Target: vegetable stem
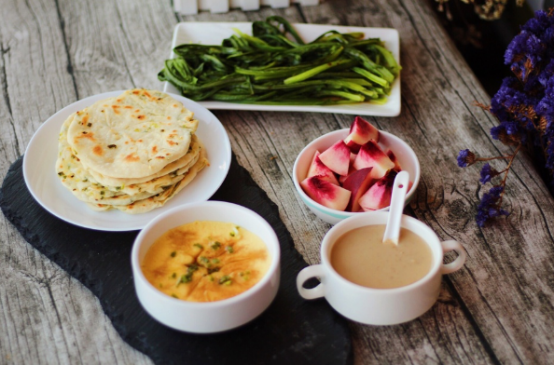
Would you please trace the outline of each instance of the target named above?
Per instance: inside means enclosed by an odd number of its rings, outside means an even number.
[[[392,84],[402,69],[392,54],[378,38],[364,39],[364,34],[359,32],[343,33],[333,30],[324,33],[311,42],[305,43],[290,23],[282,17],[272,16],[263,21],[252,22],[252,36],[235,28],[235,34],[223,40],[221,45],[182,44],[174,48],[175,59],[165,60],[164,67],[158,74],[158,80],[169,82],[178,88],[183,95],[194,100],[212,99],[226,102],[275,105],[336,105],[358,103],[385,103]]]

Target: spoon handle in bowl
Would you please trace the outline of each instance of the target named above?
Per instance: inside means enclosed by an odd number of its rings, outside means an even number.
[[[388,219],[383,239],[383,243],[390,239],[396,246],[398,243],[401,226],[401,222],[404,206],[405,199],[409,184],[409,174],[405,171],[400,171],[395,177]]]

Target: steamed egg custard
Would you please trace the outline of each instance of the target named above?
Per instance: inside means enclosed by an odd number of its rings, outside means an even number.
[[[195,221],[172,229],[163,234],[148,250],[141,264],[141,268],[147,280],[154,286],[165,294],[180,299],[195,302],[208,302],[222,300],[235,296],[251,288],[265,275],[271,264],[271,258],[265,244],[258,236],[247,230],[232,223],[209,221]]]

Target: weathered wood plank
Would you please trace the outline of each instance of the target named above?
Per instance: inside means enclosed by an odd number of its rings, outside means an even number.
[[[301,201],[295,191],[292,181],[292,167],[298,153],[311,140],[333,130],[348,127],[352,120],[351,116],[306,113],[236,112],[217,111],[216,115],[225,125],[230,135],[233,149],[241,165],[248,169],[256,181],[280,207],[281,218],[291,233],[299,251],[310,263],[319,263],[319,243],[330,226],[317,219]],[[482,345],[479,338],[457,302],[451,296],[448,289],[444,289],[441,296],[450,301],[441,301],[434,309],[419,320],[403,326],[378,328],[352,324],[356,363],[371,363],[490,363],[494,361]],[[261,13],[246,13],[248,21],[262,19],[277,11],[268,9]],[[337,13],[324,6],[301,9],[305,13],[318,9],[325,14]],[[303,22],[302,14],[295,14],[288,8],[287,19],[296,22]],[[383,118],[372,120],[381,127],[385,127],[390,119]],[[317,19],[312,23],[323,23],[328,20]]]
[[[351,117],[314,114],[296,114],[237,112],[227,112],[217,111],[217,116],[225,123],[230,133],[233,149],[237,155],[240,163],[248,169],[258,184],[264,188],[272,200],[279,205],[281,217],[291,233],[298,249],[310,263],[319,263],[319,243],[330,226],[317,219],[297,197],[291,178],[293,164],[297,154],[308,142],[324,133],[335,129],[347,127],[351,121]],[[372,327],[352,324],[356,363],[374,363],[490,363],[494,361],[481,344],[479,338],[457,302],[452,297],[449,290],[444,288],[440,296],[448,301],[440,301],[431,311],[416,322],[401,326],[391,327]]]
[[[340,5],[330,2],[321,7],[306,9],[305,14],[310,22],[328,21],[339,24],[389,26],[399,29],[402,46],[402,89],[403,113],[399,118],[388,120],[378,119],[380,126],[400,136],[413,146],[420,159],[422,167],[422,178],[416,199],[411,205],[417,217],[424,220],[444,239],[456,239],[466,244],[469,258],[464,270],[450,276],[450,280],[487,343],[501,363],[552,363],[554,359],[552,329],[554,325],[553,294],[552,284],[554,280],[552,258],[554,251],[551,233],[553,224],[553,200],[526,157],[519,158],[508,182],[505,205],[513,214],[506,220],[500,220],[484,229],[478,229],[474,220],[477,198],[483,189],[478,184],[478,168],[458,169],[455,158],[459,150],[466,148],[485,156],[494,156],[510,150],[491,139],[486,132],[496,123],[491,117],[472,105],[474,100],[487,103],[489,99],[435,18],[431,8],[421,3],[400,0],[396,1],[378,1],[370,5],[360,1],[350,1]]]
[[[27,244],[2,215],[0,222],[0,274],[4,280],[0,289],[0,330],[0,358],[3,363],[28,364],[125,363],[148,363],[148,359],[127,345],[114,330],[109,320],[103,313],[98,301],[87,289]],[[3,1],[0,16],[0,79],[2,84],[0,103],[0,176],[4,177],[8,167],[24,150],[31,136],[44,120],[57,111],[77,99],[71,73],[56,1],[49,0],[25,1]]]
[[[169,55],[173,29],[177,21],[174,14],[166,2],[152,1],[127,1],[123,2],[101,1],[60,1],[60,15],[65,22],[67,47],[69,52],[75,83],[79,98],[110,91],[135,87],[160,88],[161,84],[157,79],[157,68],[163,64],[163,60]]]
[[[405,325],[390,327],[368,327],[352,323],[356,363],[552,363],[553,287],[552,241],[553,200],[525,157],[517,160],[514,176],[509,180],[507,202],[513,213],[510,218],[480,231],[472,220],[479,188],[476,183],[477,169],[461,171],[454,160],[458,150],[466,147],[485,155],[507,150],[484,134],[495,122],[471,104],[473,100],[485,102],[489,99],[424,2],[401,0],[368,2],[358,1],[328,1],[320,6],[217,14],[203,13],[182,18],[187,21],[241,21],[262,19],[271,14],[285,15],[291,21],[393,27],[400,31],[402,42],[403,113],[399,118],[371,118],[374,124],[405,139],[417,151],[424,171],[416,200],[410,205],[417,217],[427,222],[443,239],[454,238],[466,243],[470,258],[465,269],[446,280],[439,303],[424,317]],[[36,0],[27,2],[3,1],[0,17],[0,79],[3,97],[0,101],[0,176],[21,152],[34,131],[50,114],[81,97],[132,86],[161,88],[155,76],[169,52],[173,28],[177,20],[168,2],[150,1],[96,1]],[[142,363],[150,361],[127,346],[114,331],[95,298],[85,288],[27,245],[2,217],[0,221],[0,272],[6,280],[0,288],[0,355],[5,363]],[[348,126],[351,116],[294,113],[216,112],[228,130],[237,159],[280,208],[281,216],[294,238],[297,248],[310,263],[319,263],[319,244],[329,226],[316,219],[296,196],[290,175],[296,155],[310,140],[332,130]]]

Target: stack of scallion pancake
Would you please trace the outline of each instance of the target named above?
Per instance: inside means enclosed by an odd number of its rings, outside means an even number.
[[[193,118],[193,113],[167,94],[157,91],[136,89],[127,91],[119,96],[99,101],[88,107],[69,116],[62,126],[59,136],[59,151],[56,166],[56,172],[62,183],[80,200],[86,202],[93,210],[102,211],[114,209],[133,214],[146,212],[162,206],[193,180],[199,171],[209,165],[205,150],[195,133],[199,122]]]

